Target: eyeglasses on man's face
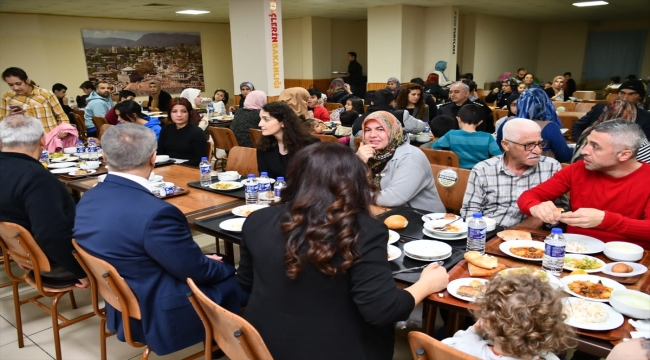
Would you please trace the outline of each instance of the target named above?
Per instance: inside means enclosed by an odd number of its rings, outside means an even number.
[[[506,141],[519,145],[523,147],[525,151],[531,151],[535,149],[535,147],[539,147],[542,150],[548,145],[548,141],[544,140],[534,143],[527,143],[523,144],[519,143],[509,140],[506,139]]]

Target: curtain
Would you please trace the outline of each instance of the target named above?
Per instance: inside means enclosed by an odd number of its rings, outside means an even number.
[[[622,79],[631,74],[640,76],[641,65],[647,34],[647,30],[634,30],[628,31],[590,32],[588,36],[584,72],[583,79],[592,80],[597,80],[608,79],[613,76],[619,75]]]

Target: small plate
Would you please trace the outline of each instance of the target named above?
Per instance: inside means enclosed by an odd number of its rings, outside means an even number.
[[[441,257],[446,255],[451,254],[452,250],[451,246],[445,243],[439,241],[431,240],[414,240],[416,241],[411,241],[404,244],[404,250],[406,254],[414,256],[422,259],[426,259],[437,260]]]
[[[576,293],[569,289],[568,285],[576,281],[590,281],[594,283],[601,281],[604,286],[612,288],[612,291],[622,289],[626,289],[625,286],[613,280],[606,278],[594,275],[571,275],[561,278],[560,280],[564,285],[563,290],[568,293],[576,297],[591,301],[600,302],[608,302],[610,298],[604,299],[600,299],[592,298],[580,295]]]
[[[56,162],[58,163],[49,164],[48,167],[50,169],[56,169],[67,168],[76,167],[76,163],[72,162]]]
[[[214,117],[215,118],[218,120],[223,121],[230,121],[234,119],[234,115],[231,116],[227,115],[223,115]]]
[[[215,190],[224,191],[232,191],[237,190],[243,187],[244,186],[241,182],[233,181],[218,181],[218,182],[211,184],[209,187]],[[219,186],[227,186],[227,188],[220,189],[216,187]]]
[[[78,170],[78,168],[76,167],[65,167],[67,168],[56,169],[50,170],[51,173],[56,174],[66,174],[70,172]]]
[[[269,178],[269,180],[271,184],[275,183],[276,180],[272,178]],[[259,177],[255,178],[256,182],[257,180],[259,184],[260,178],[261,177]]]
[[[463,234],[451,237],[445,237],[439,236],[436,234],[428,230],[423,228],[422,230],[423,234],[429,237],[435,238],[436,239],[449,241],[452,240],[466,240],[468,235],[464,234]]]
[[[51,158],[50,161],[56,163],[71,162],[76,161],[80,158],[76,157],[67,156],[65,157],[55,158]]]
[[[246,218],[232,218],[234,219],[229,219],[221,222],[219,225],[220,228],[227,231],[234,232],[242,232],[242,228]]]
[[[397,247],[393,245],[387,245],[388,258],[388,261],[392,261],[397,259],[402,255],[402,251]]]
[[[499,249],[503,252],[509,256],[520,259],[524,260],[533,261],[537,261],[541,262],[543,259],[543,257],[538,259],[527,258],[513,254],[510,250],[510,248],[521,247],[533,247],[544,251],[545,247],[544,246],[544,242],[531,240],[519,240],[515,241],[502,242],[499,246]]]
[[[476,299],[474,298],[463,296],[457,294],[457,290],[462,286],[469,286],[470,282],[476,280],[485,285],[488,281],[487,279],[477,278],[459,278],[448,283],[447,290],[450,295],[459,299],[470,302],[472,302]]]
[[[68,175],[73,176],[86,176],[92,174],[96,172],[96,170],[84,170],[88,173],[84,174],[76,174],[76,171],[72,171],[68,173]]]
[[[262,208],[268,207],[270,205],[251,204],[247,204],[249,205],[243,205],[232,209],[232,213],[235,215],[245,217],[249,216],[251,213]]]
[[[521,267],[513,268],[508,268],[503,270],[498,273],[499,275],[504,276],[511,272],[515,273],[520,272],[526,273],[533,274],[540,278],[544,282],[548,282],[552,286],[557,289],[561,290],[564,288],[564,284],[559,280],[559,278],[543,270],[537,268],[533,268],[528,266]],[[548,281],[544,281],[545,278]]]
[[[426,222],[422,225],[425,229],[437,235],[444,238],[455,237],[461,235],[466,235],[468,231],[468,224],[462,221],[457,221],[450,225],[457,227],[460,231],[442,231],[432,229],[435,227],[441,227],[446,225],[450,223],[455,220],[438,220]]]
[[[630,262],[614,262],[605,265],[602,269],[603,273],[611,276],[620,277],[628,277],[640,275],[645,273],[648,269],[647,267],[641,264]],[[620,264],[621,263],[626,264],[632,267],[634,271],[627,273],[619,273],[611,271],[612,267],[616,264]]]
[[[400,239],[400,235],[396,232],[392,230],[388,230],[389,234],[388,240],[388,244],[392,244],[396,242]]]
[[[565,251],[568,253],[583,254],[593,254],[601,252],[604,250],[605,243],[602,241],[595,238],[583,235],[575,234],[563,234],[566,240],[567,246],[571,243],[575,243],[579,246],[585,248],[578,251],[570,251],[568,247]]]
[[[565,263],[563,267],[565,270],[572,271],[576,270],[579,268],[572,267],[567,265],[566,260],[569,258],[576,259],[580,260],[585,258],[587,259],[596,261],[600,266],[598,268],[594,269],[581,269],[588,273],[594,273],[602,271],[606,264],[601,260],[597,258],[588,255],[576,254],[566,254],[564,260],[565,258]]]
[[[425,215],[424,215],[421,217],[422,221],[426,223],[427,222],[437,220],[442,220],[446,213],[430,213]],[[454,220],[459,218],[461,216],[455,215],[454,215],[456,217]]]
[[[597,331],[603,331],[615,329],[621,326],[624,322],[624,317],[609,305],[601,303],[597,303],[589,302],[594,305],[601,307],[602,311],[607,312],[608,318],[606,321],[599,323],[585,323],[577,322],[568,316],[565,320],[565,324],[576,328]],[[581,299],[568,297],[568,298],[563,299],[564,306],[572,306],[580,302]]]

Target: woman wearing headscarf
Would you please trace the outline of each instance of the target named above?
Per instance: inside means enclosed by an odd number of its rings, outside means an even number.
[[[240,85],[240,92],[241,90],[240,97],[239,108],[243,108],[244,106],[245,99],[250,92],[255,90],[254,85],[250,82],[242,82]],[[234,112],[235,110],[234,106],[229,107],[229,112]]]
[[[376,201],[378,205],[393,207],[406,205],[431,212],[446,212],[435,186],[430,164],[423,152],[408,143],[407,139],[398,120],[391,114],[385,111],[377,111],[367,116],[362,125],[363,142],[356,153],[370,168],[375,185],[379,187],[380,191]]]
[[[391,91],[393,94],[393,99],[397,99],[398,95],[402,88],[402,86],[400,82],[397,78],[393,77],[392,77],[387,80],[387,89]]]
[[[332,81],[330,86],[327,92],[327,98],[329,103],[339,103],[345,106],[346,100],[354,95],[351,90],[349,84],[346,84],[342,78],[337,78]]]
[[[238,110],[235,114],[232,122],[230,128],[233,132],[237,140],[239,146],[248,147],[255,147],[250,136],[249,129],[259,129],[258,125],[260,120],[259,115],[260,111],[267,101],[267,95],[262,91],[255,90],[250,92],[247,96],[243,107]]]
[[[448,62],[440,60],[442,61],[438,61],[435,65],[435,69],[434,73],[438,75],[439,79],[438,84],[442,86],[443,87],[448,85],[452,83],[454,81],[449,80],[445,74],[444,73],[447,67],[447,63]]]
[[[149,83],[150,94],[148,98],[148,105],[149,109],[155,108],[162,112],[166,112],[169,110],[169,106],[172,99],[171,95],[162,89],[161,84],[158,80],[151,80]]]
[[[200,92],[202,92],[198,89],[191,88],[187,88],[181,92],[180,97],[185,98],[192,104],[193,108],[196,109],[200,107],[200,103],[201,99]]]
[[[304,120],[308,117],[308,107],[307,102],[310,96],[308,91],[301,87],[294,87],[283,90],[279,96],[278,101],[282,101],[291,107],[296,113],[300,117]]]
[[[541,133],[543,140],[548,143],[544,146],[542,155],[554,158],[560,162],[570,162],[573,153],[572,149],[568,146],[560,129],[562,125],[559,119],[554,106],[545,92],[539,88],[530,88],[519,96],[517,107],[517,117],[531,120],[536,122],[542,130]],[[503,137],[502,132],[503,125],[507,122],[505,120],[497,132],[497,144],[500,144]]]

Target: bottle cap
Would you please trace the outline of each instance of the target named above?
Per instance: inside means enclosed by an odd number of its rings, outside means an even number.
[[[207,161],[207,157],[203,157],[202,156],[201,161]]]
[[[255,178],[255,175],[253,174],[248,174],[247,178]]]
[[[482,213],[480,212],[476,212],[472,214],[473,218],[482,218]]]
[[[551,230],[552,234],[562,234],[562,229],[560,228],[552,228]]]
[[[268,173],[266,172],[261,172],[261,175],[259,175],[263,177],[266,176],[268,177]]]
[[[284,177],[279,177],[278,176],[277,181],[284,181]]]

